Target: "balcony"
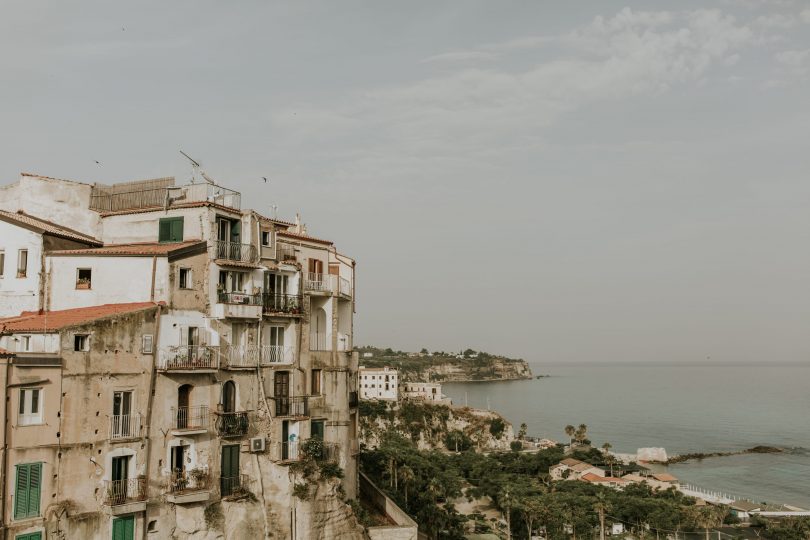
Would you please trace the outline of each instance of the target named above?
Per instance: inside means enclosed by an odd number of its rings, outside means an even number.
[[[214,310],[214,318],[246,318],[257,319],[261,317],[263,301],[261,293],[255,294],[251,294],[236,292],[217,291],[217,303]]]
[[[340,296],[351,297],[352,295],[352,285],[351,281],[342,277],[338,277],[338,287]]]
[[[216,240],[214,243],[214,258],[220,261],[233,262],[254,265],[259,261],[259,254],[257,248],[251,244],[244,244],[230,241]]]
[[[310,272],[310,273],[305,274],[304,285],[304,290],[311,292],[322,292],[331,294],[336,288],[336,276],[328,274],[314,273]]]
[[[247,434],[249,426],[249,418],[247,412],[233,412],[231,413],[216,413],[215,420],[215,425],[217,433],[220,437],[226,438],[237,437],[242,437]]]
[[[309,396],[300,396],[296,397],[271,397],[275,404],[275,417],[305,417],[309,416]]]
[[[293,440],[291,441],[285,441],[277,443],[276,454],[276,460],[284,462],[292,462],[300,460],[303,456],[303,452],[300,452],[300,440]]]
[[[140,437],[141,429],[141,414],[135,414],[133,415],[115,415],[110,417],[110,424],[109,439],[113,441],[134,439]]]
[[[270,345],[261,347],[261,366],[271,366],[281,364],[292,364],[295,360],[294,348],[291,346]]]
[[[119,480],[106,481],[104,494],[103,505],[109,508],[109,513],[113,515],[119,515],[144,511],[146,506],[147,492],[147,478],[139,477]]]
[[[227,362],[227,368],[232,369],[254,369],[258,367],[260,350],[260,346],[229,346],[225,355]]]
[[[246,475],[239,474],[241,475],[229,476],[220,476],[220,493],[222,497],[237,497],[245,495],[249,492],[249,477]]]
[[[203,406],[171,407],[172,427],[172,434],[180,436],[205,433],[208,431],[210,414],[208,406],[202,405]]]
[[[282,315],[299,316],[303,314],[303,300],[301,295],[281,294],[276,294],[266,293],[262,295],[263,310],[265,314]]]
[[[284,262],[295,263],[297,259],[295,247],[291,245],[278,242],[276,245],[276,259],[280,262]]]
[[[205,469],[194,469],[187,471],[176,471],[171,474],[168,488],[167,501],[174,504],[186,504],[190,503],[203,502],[209,500],[211,485],[211,480],[209,472]]]
[[[178,346],[159,350],[157,369],[163,371],[171,371],[187,373],[192,372],[209,372],[216,371],[219,366],[219,350],[217,347],[205,346]]]

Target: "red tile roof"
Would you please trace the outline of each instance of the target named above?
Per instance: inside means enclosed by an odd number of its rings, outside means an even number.
[[[587,482],[598,483],[627,483],[624,479],[616,477],[604,477],[596,475],[592,473],[587,473],[580,478],[580,479]]]
[[[98,319],[155,308],[158,304],[151,302],[142,302],[138,303],[110,304],[96,306],[46,312],[41,314],[37,312],[23,312],[19,316],[0,319],[0,332],[12,333],[27,332],[40,332],[60,330],[69,327],[84,324]]]
[[[197,239],[176,243],[142,243],[116,244],[104,245],[103,247],[82,249],[63,250],[51,251],[47,255],[56,256],[92,255],[93,256],[166,256],[175,251],[185,248],[206,243]]]
[[[0,348],[0,357],[7,356],[12,356],[13,354],[13,353],[3,348]]]
[[[85,242],[96,245],[101,245],[102,242],[88,235],[37,217],[27,214],[22,211],[15,212],[11,212],[0,210],[0,220],[15,223],[24,227],[36,230],[37,232],[44,233],[63,238]]]
[[[652,475],[654,479],[655,479],[662,482],[677,482],[678,480],[676,477],[668,473],[658,473]]]
[[[287,231],[278,231],[276,234],[279,236],[288,237],[316,243],[321,243],[329,245],[333,245],[333,242],[326,240],[313,237],[307,235],[303,235],[294,233]]]

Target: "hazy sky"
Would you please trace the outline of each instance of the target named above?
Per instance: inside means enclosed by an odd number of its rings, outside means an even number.
[[[795,361],[810,358],[810,1],[785,0],[514,2],[224,2],[218,1],[104,2],[6,1],[0,9],[0,173],[3,183],[15,181],[20,170],[86,181],[109,182],[168,175],[187,180],[191,170],[177,150],[196,156],[214,178],[243,192],[243,203],[266,213],[273,203],[287,219],[300,211],[312,234],[334,239],[340,249],[358,259],[358,307],[355,342],[409,349],[457,349],[468,346],[539,360],[698,360]]]

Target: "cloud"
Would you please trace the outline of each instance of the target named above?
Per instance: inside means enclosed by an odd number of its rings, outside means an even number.
[[[803,50],[786,50],[777,53],[773,56],[781,68],[788,72],[798,76],[803,76],[808,74],[808,64],[810,64],[810,48]]]
[[[801,12],[800,17],[801,18],[803,22],[810,24],[810,8],[806,8],[808,9],[805,9]]]
[[[494,54],[482,51],[468,50],[466,51],[458,51],[443,53],[431,56],[422,60],[421,63],[442,62],[460,63],[463,62],[473,62],[485,60],[490,60],[496,57]]]
[[[777,13],[771,13],[773,14],[759,16],[755,19],[754,24],[762,28],[775,29],[785,29],[790,28],[796,25],[798,21],[794,16]]]

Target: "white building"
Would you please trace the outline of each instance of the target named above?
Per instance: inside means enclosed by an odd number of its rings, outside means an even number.
[[[446,404],[450,404],[450,400],[442,394],[442,388],[440,383],[420,382],[403,382],[401,388],[401,398]]]
[[[398,374],[397,370],[389,367],[375,368],[368,368],[364,366],[359,366],[360,399],[367,399],[390,400],[396,401],[398,398]]]

